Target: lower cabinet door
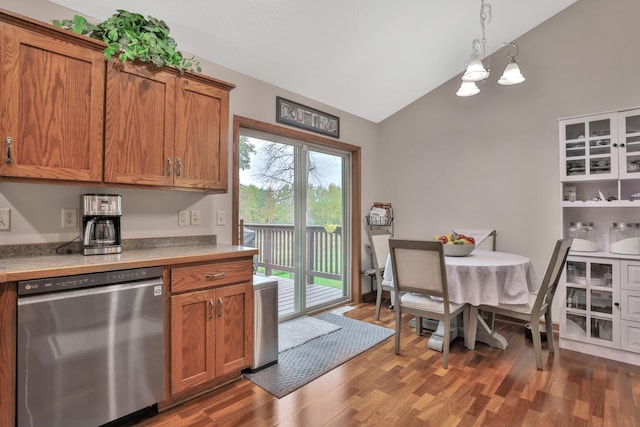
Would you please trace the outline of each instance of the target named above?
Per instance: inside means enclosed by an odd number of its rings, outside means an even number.
[[[252,364],[253,309],[253,287],[251,282],[237,284],[171,296],[171,393],[175,394],[233,372],[239,372]]]
[[[171,296],[171,393],[174,394],[192,387],[206,382],[215,378],[215,353],[216,317],[215,309],[216,299],[216,290],[206,290]]]
[[[253,289],[252,282],[217,288],[218,308],[216,330],[216,372],[218,376],[241,370],[252,365],[253,310]]]

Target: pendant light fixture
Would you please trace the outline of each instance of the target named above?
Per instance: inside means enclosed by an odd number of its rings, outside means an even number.
[[[475,95],[481,91],[476,82],[484,83],[490,75],[491,69],[483,62],[486,58],[486,44],[485,31],[486,27],[491,21],[491,5],[481,0],[480,19],[482,34],[482,39],[474,39],[472,43],[472,53],[466,62],[466,69],[461,78],[462,82],[460,87],[456,93],[457,96],[465,97]],[[515,50],[514,55],[507,55],[508,62],[501,77],[496,82],[501,85],[513,85],[521,83],[525,80],[515,59],[519,51],[517,45],[505,42],[497,46],[492,50],[491,54],[503,47],[507,46]]]

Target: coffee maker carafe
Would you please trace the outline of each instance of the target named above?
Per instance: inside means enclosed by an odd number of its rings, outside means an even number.
[[[81,199],[83,234],[83,255],[110,254],[122,252],[121,241],[121,217],[122,213],[121,204],[121,196],[113,194],[83,194]]]

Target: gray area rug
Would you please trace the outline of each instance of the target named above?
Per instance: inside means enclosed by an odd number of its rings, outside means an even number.
[[[244,373],[245,377],[278,398],[282,397],[301,387],[393,335],[395,330],[329,313],[317,316],[317,318],[342,327],[336,331],[311,340],[299,346],[279,354],[278,363],[254,373]]]
[[[311,340],[338,330],[341,326],[321,320],[317,318],[308,316],[302,316],[279,324],[278,338],[279,340],[278,345],[279,353],[281,353],[305,343]]]

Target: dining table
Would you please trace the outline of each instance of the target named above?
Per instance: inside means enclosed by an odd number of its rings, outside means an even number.
[[[493,329],[493,321],[491,327],[479,311],[478,306],[483,305],[496,306],[500,304],[518,305],[530,302],[530,294],[537,290],[535,272],[529,259],[520,255],[503,252],[476,249],[466,256],[445,256],[445,262],[449,301],[457,303],[466,303],[470,305],[470,328],[477,322],[475,339],[466,340],[468,349],[475,349],[475,342],[482,342],[496,348],[506,349],[509,344],[503,336]],[[444,337],[444,322],[438,322],[437,328],[432,334],[429,340],[429,348],[442,352]],[[386,263],[383,276],[383,284],[393,287],[393,274],[390,255]],[[456,325],[452,335],[452,339],[459,335]]]

